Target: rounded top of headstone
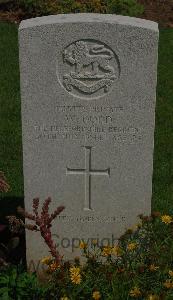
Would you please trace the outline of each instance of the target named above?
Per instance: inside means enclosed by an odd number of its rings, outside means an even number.
[[[27,28],[38,26],[49,25],[59,23],[87,23],[91,22],[96,23],[98,22],[111,23],[130,26],[141,27],[139,28],[149,29],[154,31],[158,31],[158,24],[155,22],[143,19],[131,17],[112,14],[105,14],[85,13],[78,13],[74,14],[66,14],[52,15],[34,18],[24,20],[20,23],[19,30],[21,30]]]

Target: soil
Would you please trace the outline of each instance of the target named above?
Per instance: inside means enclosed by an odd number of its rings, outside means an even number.
[[[145,10],[142,16],[139,16],[142,18],[158,22],[161,27],[169,27],[173,28],[173,0],[138,0],[138,2],[144,5]],[[24,19],[31,18],[32,16],[27,14],[23,10],[18,8],[14,8],[14,3],[15,2],[11,1],[8,3],[4,4],[0,4],[0,20],[2,20],[11,22],[20,23],[20,21]]]
[[[173,0],[138,0],[138,2],[144,5],[145,10],[142,16],[142,18],[154,21],[158,23],[162,27],[169,27],[173,28]]]

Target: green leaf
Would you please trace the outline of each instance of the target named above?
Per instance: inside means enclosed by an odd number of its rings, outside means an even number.
[[[3,274],[0,278],[0,284],[4,284],[8,285],[9,283],[9,279],[10,281],[9,276],[4,274],[4,276]],[[1,293],[1,288],[0,291]]]

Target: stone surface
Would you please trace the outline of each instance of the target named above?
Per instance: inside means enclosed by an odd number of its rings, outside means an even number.
[[[52,229],[57,245],[61,245],[61,252],[65,258],[72,258],[77,252],[73,245],[78,243],[78,239],[83,239],[90,243],[91,239],[98,239],[99,243],[114,242],[126,229],[137,221],[137,216],[141,213],[150,214],[151,207],[155,108],[155,99],[157,67],[158,27],[156,23],[134,18],[111,15],[85,14],[76,14],[42,17],[24,21],[20,24],[19,33],[21,85],[23,138],[23,150],[25,197],[25,204],[28,211],[32,211],[32,199],[39,196],[41,204],[49,195],[52,199],[51,210],[62,204],[66,207],[64,211],[54,223]],[[37,233],[27,232],[27,253],[28,265],[33,260],[38,260],[46,254],[47,248]]]

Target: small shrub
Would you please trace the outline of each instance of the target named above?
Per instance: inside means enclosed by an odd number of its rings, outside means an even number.
[[[137,3],[136,0],[40,0],[34,1],[36,0],[18,0],[18,6],[24,10],[28,14],[32,16],[37,16],[53,14],[70,13],[104,13],[119,14],[133,16],[140,15],[143,11],[143,6]]]
[[[104,0],[83,0],[82,2],[81,0],[82,6],[82,10],[84,10],[80,12],[95,13],[106,13],[107,5],[106,6],[106,1]]]
[[[135,0],[107,0],[107,13],[116,14],[118,14],[130,16],[135,16],[140,15],[143,13],[144,9],[142,5],[136,2],[138,1]]]
[[[17,0],[17,2],[18,6],[28,14],[30,15],[37,16],[42,15],[40,14],[44,13],[44,9],[42,8],[44,8],[43,3],[45,3],[41,0],[33,1],[35,0]]]
[[[46,288],[42,286],[39,283],[35,274],[28,273],[24,271],[21,267],[11,266],[4,268],[4,270],[1,270],[0,283],[0,299],[8,300],[12,300],[16,299],[20,300],[25,299],[31,300],[46,299],[41,297],[46,293]]]

